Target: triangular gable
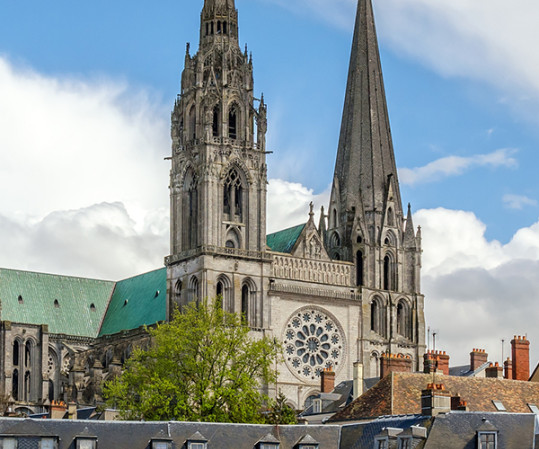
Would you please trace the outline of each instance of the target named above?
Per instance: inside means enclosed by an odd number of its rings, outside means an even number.
[[[267,235],[266,240],[267,245],[270,249],[272,251],[284,253],[290,253],[294,247],[306,224],[302,224],[289,228]]]

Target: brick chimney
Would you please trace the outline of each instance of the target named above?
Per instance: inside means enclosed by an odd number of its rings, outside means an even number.
[[[397,355],[385,353],[382,353],[380,361],[381,367],[380,373],[380,377],[383,378],[387,375],[392,372],[412,372],[412,358],[408,355]]]
[[[50,409],[50,418],[53,419],[63,419],[68,409],[68,407],[64,402],[60,401],[56,402],[57,401],[52,401]]]
[[[504,363],[504,378],[507,379],[511,379],[513,378],[512,369],[512,362],[510,358],[508,357],[506,361]]]
[[[450,393],[446,390],[444,384],[428,384],[427,388],[422,391],[421,401],[422,407],[422,414],[425,416],[435,416],[441,413],[446,413],[451,410],[452,398]]]
[[[529,347],[530,343],[525,336],[515,336],[511,342],[512,350],[512,379],[517,380],[528,381],[530,376],[529,369]]]
[[[444,351],[435,351],[429,350],[424,355],[424,373],[431,373],[435,372],[442,373],[449,376],[449,364],[450,356]]]
[[[497,378],[502,379],[503,377],[503,369],[499,364],[497,361],[495,364],[490,363],[490,366],[485,370],[485,374],[487,378]]]
[[[488,361],[488,355],[485,351],[484,349],[478,349],[474,348],[470,354],[470,371],[474,371],[480,367]]]
[[[321,373],[321,392],[324,393],[329,393],[333,391],[335,386],[335,373],[332,368],[327,368],[329,369],[324,369]]]

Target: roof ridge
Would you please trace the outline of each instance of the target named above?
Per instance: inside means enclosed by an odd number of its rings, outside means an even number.
[[[59,274],[44,272],[30,270],[10,268],[4,268],[0,267],[0,272],[4,271],[24,273],[41,275],[46,276],[51,276],[64,278],[84,280],[97,281],[102,282],[113,283],[118,282],[113,280],[107,279],[101,279],[97,278],[80,276]]]
[[[277,234],[283,232],[300,227],[301,226],[306,226],[307,222],[305,222],[297,225],[282,229],[266,235],[266,237]]]

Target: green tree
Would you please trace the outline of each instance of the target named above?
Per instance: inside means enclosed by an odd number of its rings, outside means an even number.
[[[296,411],[290,406],[286,403],[286,399],[285,395],[281,391],[276,399],[271,399],[269,402],[269,408],[266,414],[265,422],[268,424],[279,425],[284,425],[297,424],[297,418]]]
[[[261,412],[268,399],[261,391],[261,386],[273,383],[276,379],[275,365],[281,349],[275,341],[266,338],[253,339],[248,335],[249,329],[242,323],[241,316],[225,312],[218,306],[210,305],[205,301],[198,305],[188,305],[181,313],[175,312],[172,321],[148,330],[153,342],[148,350],[136,349],[128,361],[123,374],[105,385],[104,394],[108,405],[119,409],[122,419],[169,420],[247,423],[264,422]]]

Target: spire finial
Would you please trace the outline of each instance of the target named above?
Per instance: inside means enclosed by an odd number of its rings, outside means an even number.
[[[314,205],[312,201],[311,200],[309,207],[310,207],[310,211],[309,213],[310,219],[313,219],[314,215]]]

